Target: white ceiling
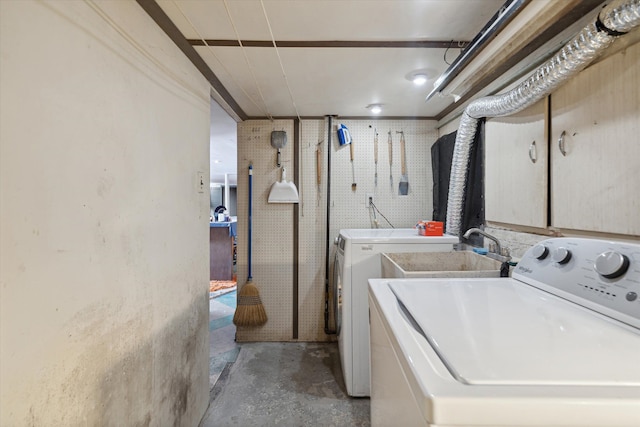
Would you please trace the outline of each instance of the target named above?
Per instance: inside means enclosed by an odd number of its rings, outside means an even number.
[[[437,41],[471,41],[503,4],[505,0],[159,0],[156,1],[187,40],[212,40],[208,46],[193,46],[244,114],[233,113],[234,118],[303,117],[321,117],[329,114],[352,117],[372,116],[366,106],[377,103],[383,105],[382,117],[434,117],[454,101],[451,97],[435,97],[425,103],[425,97],[433,87],[433,82],[448,66],[445,60],[452,62],[461,51],[455,42],[451,48],[399,47],[317,47],[308,45],[334,41],[371,42],[378,46],[384,42]],[[229,150],[229,138],[235,138],[235,123],[233,136],[218,127],[232,124],[218,108],[212,111],[212,159],[218,158],[224,162],[212,167],[212,181],[220,182],[220,174],[235,172],[235,150]],[[220,46],[219,40],[234,41],[290,42],[295,41],[304,42],[304,47],[260,47]],[[433,79],[423,86],[415,87],[407,77],[415,71],[427,71]],[[233,152],[234,158],[225,160],[223,154]],[[234,108],[222,102],[224,109],[230,111]]]

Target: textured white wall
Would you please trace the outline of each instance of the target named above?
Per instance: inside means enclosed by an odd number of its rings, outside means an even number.
[[[331,243],[342,228],[372,228],[370,212],[365,202],[367,193],[373,193],[376,205],[395,227],[412,227],[419,219],[429,219],[432,211],[432,179],[430,149],[437,136],[435,121],[421,120],[334,120],[334,124],[344,123],[353,136],[356,191],[352,191],[353,176],[348,146],[339,147],[334,125],[331,147],[328,146],[328,125],[326,120],[302,120],[300,124],[299,165],[300,172],[299,237],[298,247],[293,247],[293,204],[267,204],[268,193],[274,181],[280,179],[280,173],[276,166],[276,150],[270,146],[270,133],[274,130],[287,130],[289,143],[282,151],[283,164],[288,170],[288,180],[293,180],[293,120],[249,120],[238,125],[238,205],[239,235],[238,276],[241,285],[246,278],[246,203],[247,169],[250,162],[254,165],[253,226],[253,276],[269,319],[266,325],[255,328],[238,328],[239,341],[280,341],[293,340],[293,257],[296,250],[299,262],[298,303],[298,339],[308,341],[332,339],[324,334],[324,312],[327,173],[327,155],[331,151],[331,212],[330,237]],[[400,135],[395,132],[405,131],[409,193],[405,196],[397,195],[400,178]],[[379,135],[378,186],[374,186],[374,131],[377,127]],[[392,133],[393,165],[393,186],[390,186],[387,133],[390,129]],[[317,185],[316,151],[319,147],[322,154],[322,185]],[[379,214],[380,227],[390,227]],[[334,256],[331,247],[330,260]]]
[[[209,118],[209,90],[207,82],[135,2],[36,2],[26,0],[0,2],[0,53],[1,271],[1,425],[197,425],[208,404],[208,190],[196,192],[196,171],[208,172]]]
[[[459,126],[460,122],[460,117],[457,117],[449,122],[445,124],[444,124],[438,128],[438,137],[444,136],[457,130]]]

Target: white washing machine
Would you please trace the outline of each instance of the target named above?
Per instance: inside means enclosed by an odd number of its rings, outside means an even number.
[[[370,396],[369,310],[367,296],[368,279],[381,277],[381,253],[453,251],[453,244],[460,242],[457,237],[447,236],[421,236],[416,229],[343,229],[336,240],[337,247],[334,268],[334,294],[337,299],[335,306],[335,320],[342,367],[347,393],[351,396]]]
[[[547,426],[586,427],[640,426],[640,244],[571,238],[548,239],[529,250],[514,270],[512,278],[490,279],[378,279],[370,281],[372,372],[371,414],[373,426],[487,426],[500,427]]]

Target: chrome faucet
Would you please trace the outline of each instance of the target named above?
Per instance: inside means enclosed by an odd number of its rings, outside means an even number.
[[[464,234],[462,238],[467,239],[471,236],[469,235],[476,233],[488,238],[494,241],[496,245],[496,253],[501,256],[503,255],[502,251],[502,247],[498,239],[495,237],[478,228],[469,228]]]
[[[495,242],[496,248],[496,253],[488,252],[487,256],[498,261],[502,263],[500,270],[500,277],[509,277],[509,270],[510,272],[509,261],[511,260],[511,256],[508,253],[508,249],[504,255],[503,253],[502,246],[497,238],[489,234],[478,228],[471,228],[466,231],[462,237],[467,240],[470,236],[470,235],[476,233],[488,238]]]

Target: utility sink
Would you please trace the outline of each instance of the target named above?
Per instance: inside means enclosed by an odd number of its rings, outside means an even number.
[[[450,252],[393,253],[382,253],[382,278],[463,278],[486,277],[500,277],[501,262],[480,254],[470,251],[454,251]]]

